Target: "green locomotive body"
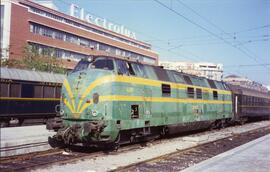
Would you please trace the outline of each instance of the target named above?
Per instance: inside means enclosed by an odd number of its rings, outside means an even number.
[[[170,133],[169,134],[190,130],[208,127],[215,124],[216,125],[232,118],[232,104],[231,93],[222,82],[210,80],[173,71],[165,70],[156,66],[152,66],[110,57],[96,57],[90,61],[82,60],[63,83],[61,103],[61,113],[63,121],[63,126],[53,138],[58,141],[68,144],[72,144],[81,143],[85,145],[95,145],[119,142],[119,140],[128,142],[151,136]]]

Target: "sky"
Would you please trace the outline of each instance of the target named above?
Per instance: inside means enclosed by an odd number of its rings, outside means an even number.
[[[135,32],[137,39],[151,44],[153,50],[157,52],[161,61],[179,61],[220,63],[224,65],[224,75],[234,74],[243,76],[266,85],[270,85],[270,0],[52,0],[62,12],[69,13],[69,4],[74,3],[80,7],[84,8],[85,12],[100,17],[105,18],[114,23],[123,25],[130,30]]]

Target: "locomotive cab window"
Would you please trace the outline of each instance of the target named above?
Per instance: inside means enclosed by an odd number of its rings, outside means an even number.
[[[171,96],[171,88],[169,84],[163,84],[161,85],[162,91],[162,96],[168,97]]]
[[[194,98],[194,88],[190,87],[188,87],[187,90],[187,94],[188,98]]]
[[[126,61],[120,60],[116,60],[117,70],[118,74],[123,75],[129,75],[129,66]]]
[[[87,69],[89,66],[91,62],[84,59],[78,62],[78,63],[72,72],[75,72]]]
[[[214,100],[218,100],[218,92],[217,91],[213,91],[213,98]]]
[[[113,70],[114,68],[113,61],[114,60],[103,57],[98,57],[100,58],[96,58],[94,62],[93,62],[91,67],[98,69]]]

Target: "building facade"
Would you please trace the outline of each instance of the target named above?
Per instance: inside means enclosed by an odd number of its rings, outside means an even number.
[[[175,62],[161,61],[159,64],[165,68],[165,69],[174,70],[181,72],[190,74],[198,76],[205,77],[209,79],[218,80],[222,80],[223,74],[223,65],[221,64],[216,64],[204,62],[197,63],[189,62]]]
[[[80,18],[66,14],[48,6],[41,5],[29,0],[1,0],[1,57],[4,58],[16,59],[21,58],[25,46],[29,45],[41,54],[44,54],[50,50],[52,55],[58,58],[63,62],[65,67],[72,69],[79,60],[90,55],[103,54],[111,54],[117,56],[135,59],[136,60],[151,64],[158,64],[158,54],[151,50],[151,45],[137,40],[133,37],[125,35],[86,21]],[[122,29],[115,26],[113,27],[117,29]]]

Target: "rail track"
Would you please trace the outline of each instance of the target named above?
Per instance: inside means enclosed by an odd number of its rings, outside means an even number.
[[[183,170],[188,167],[192,166],[200,162],[208,159],[239,146],[256,139],[270,133],[270,126],[265,127],[235,135],[214,141],[183,150],[178,151],[174,153],[169,154],[162,156],[149,160],[134,164],[114,170],[112,171],[119,172],[133,172],[142,171],[146,172],[155,171],[179,171]]]
[[[175,153],[163,156],[122,168],[115,170],[118,171],[154,171],[158,170],[171,171],[178,171],[183,169],[191,165],[212,157],[233,148],[250,141],[262,136],[270,133],[270,126],[257,129],[240,134],[238,134],[214,141],[207,143]],[[86,159],[94,159],[94,158],[110,154],[120,154],[125,152],[129,152],[134,150],[141,149],[142,143],[139,144],[125,145],[117,151],[105,152],[101,150],[90,148],[72,147],[73,152],[66,152],[60,149],[53,149],[45,151],[26,154],[22,155],[7,157],[0,158],[0,166],[1,172],[10,171],[27,171],[36,169],[45,168],[54,165],[61,165],[75,162],[79,160]],[[165,143],[171,139],[169,138],[161,140],[158,140],[151,142],[152,145]],[[169,169],[174,167],[175,162],[177,162],[177,169]],[[197,136],[205,133],[205,132],[194,134]],[[212,131],[205,131],[210,132]]]
[[[6,147],[2,147],[0,148],[0,152],[6,152],[10,151],[23,149],[36,147],[41,146],[49,145],[48,144],[48,142],[46,141],[42,142],[40,142],[25,144],[13,146]]]
[[[27,171],[42,168],[56,164],[64,164],[69,163],[86,158],[96,158],[94,157],[110,154],[117,154],[141,148],[141,144],[134,144],[130,145],[125,145],[118,150],[119,151],[101,150],[97,148],[91,148],[89,149],[76,146],[71,147],[72,152],[66,152],[65,150],[61,149],[52,149],[45,151],[38,152],[26,154],[0,158],[0,171],[2,172],[19,171]]]

